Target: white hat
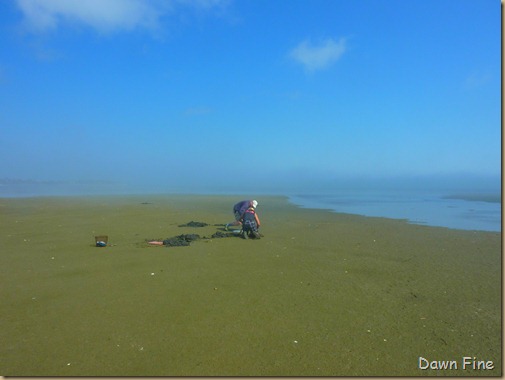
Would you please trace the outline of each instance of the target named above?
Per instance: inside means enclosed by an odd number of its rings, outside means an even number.
[[[252,207],[256,208],[258,204],[259,203],[255,200],[254,200],[251,202],[252,206]]]

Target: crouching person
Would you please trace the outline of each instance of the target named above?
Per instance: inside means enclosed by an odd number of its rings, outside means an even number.
[[[240,221],[242,224],[242,236],[245,240],[250,236],[259,239],[260,237],[258,230],[260,226],[260,221],[258,216],[255,210],[255,208],[252,203],[249,208],[241,215]]]

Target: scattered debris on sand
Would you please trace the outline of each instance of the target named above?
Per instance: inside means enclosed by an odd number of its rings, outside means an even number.
[[[170,247],[183,246],[189,246],[192,241],[199,240],[207,240],[219,238],[240,237],[239,230],[226,232],[220,231],[216,232],[209,237],[207,236],[201,236],[197,234],[184,234],[164,239],[154,239],[146,240],[146,242],[153,241],[158,241],[162,240],[164,246]],[[191,221],[188,223],[177,226],[180,227],[203,227],[210,225],[207,223],[195,221]],[[213,226],[222,226],[222,224],[216,224]]]

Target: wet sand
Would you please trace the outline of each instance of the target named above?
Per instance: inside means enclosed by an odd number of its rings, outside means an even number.
[[[246,241],[236,237],[198,240],[187,247],[148,246],[145,239],[161,239],[189,233],[210,236],[233,218],[231,207],[244,196],[146,196],[0,199],[1,314],[0,374],[4,376],[441,376],[501,376],[501,233],[464,231],[407,224],[403,221],[364,217],[298,208],[282,197],[260,197],[258,210],[264,238]],[[493,369],[463,369],[463,357],[493,363]],[[111,247],[95,248],[94,235],[108,234]],[[419,369],[420,357],[426,359],[432,367],[454,362],[450,369]],[[178,227],[193,220],[210,224],[205,227]]]

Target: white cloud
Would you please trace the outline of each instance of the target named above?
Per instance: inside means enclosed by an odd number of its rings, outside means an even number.
[[[35,31],[43,31],[55,29],[63,22],[83,24],[101,32],[107,32],[123,30],[131,30],[137,28],[144,28],[154,30],[159,27],[161,17],[173,11],[177,7],[185,6],[195,9],[207,10],[221,6],[226,2],[222,0],[138,0],[84,0],[80,1],[74,0],[16,0],[17,4],[24,16],[27,27]]]
[[[309,71],[313,71],[325,68],[337,61],[343,54],[346,50],[346,38],[341,38],[337,41],[330,38],[323,41],[319,44],[314,44],[307,40],[302,41],[301,43],[290,52],[290,57],[299,63],[300,63]]]
[[[464,84],[467,89],[474,89],[487,85],[490,81],[491,83],[491,75],[487,72],[484,72],[480,73],[473,73],[468,76],[465,80]]]
[[[205,106],[201,106],[199,107],[195,107],[187,108],[185,111],[185,115],[189,116],[193,116],[202,115],[208,114],[213,112],[213,109],[210,107]]]

